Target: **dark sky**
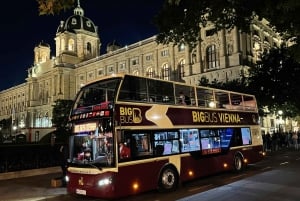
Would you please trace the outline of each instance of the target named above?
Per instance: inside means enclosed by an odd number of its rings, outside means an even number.
[[[55,56],[55,51],[54,40],[57,28],[62,20],[66,20],[69,16],[73,15],[73,9],[63,12],[59,15],[39,16],[38,9],[38,3],[34,0],[23,0],[19,1],[6,1],[5,7],[2,7],[0,14],[0,27],[1,25],[0,36],[1,40],[0,47],[1,72],[0,73],[0,91],[25,82],[27,75],[27,69],[33,65],[34,47],[42,41],[51,45],[51,55]],[[153,17],[159,12],[164,0],[111,0],[107,1],[101,0],[81,0],[80,4],[84,11],[84,15],[92,20],[98,28],[98,33],[102,42],[101,53],[106,48],[106,44],[115,40],[122,45],[128,45],[155,35],[158,31],[152,21]]]

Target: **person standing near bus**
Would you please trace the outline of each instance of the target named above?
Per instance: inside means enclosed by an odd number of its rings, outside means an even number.
[[[295,150],[298,150],[298,136],[297,132],[294,132],[292,136],[292,139]]]
[[[66,180],[65,178],[67,174],[67,164],[68,152],[68,148],[66,144],[64,144],[60,146],[59,153],[60,166],[62,171],[62,186],[65,187],[66,185]]]

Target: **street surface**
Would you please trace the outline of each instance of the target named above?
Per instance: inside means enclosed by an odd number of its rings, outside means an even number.
[[[246,170],[239,174],[231,172],[219,174],[214,176],[203,178],[183,184],[177,191],[170,193],[159,193],[156,191],[147,192],[140,195],[124,198],[117,201],[209,201],[235,201],[239,200],[248,201],[264,201],[268,200],[273,201],[281,200],[295,201],[299,201],[300,197],[300,151],[288,150],[278,151],[269,155],[261,162],[251,166]],[[78,196],[68,195],[64,187],[56,188],[51,187],[51,179],[59,177],[61,173],[57,173],[49,174],[23,178],[0,181],[0,201],[77,201],[81,200],[86,201],[101,201],[101,199]]]

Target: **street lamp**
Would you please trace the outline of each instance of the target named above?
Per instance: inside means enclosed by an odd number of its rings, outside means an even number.
[[[16,133],[17,127],[18,126],[14,125],[13,128],[14,133]]]
[[[284,122],[282,118],[283,112],[282,110],[279,110],[278,113],[279,118],[277,122],[278,122],[278,132],[281,132],[282,131],[281,127]]]

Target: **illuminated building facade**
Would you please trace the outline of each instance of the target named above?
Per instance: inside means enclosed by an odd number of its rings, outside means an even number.
[[[247,69],[254,65],[263,51],[274,46],[280,46],[279,37],[268,27],[264,21],[254,21],[251,27],[251,33],[244,33],[235,28],[231,30],[223,30],[215,33],[212,26],[203,27],[200,34],[202,39],[195,48],[190,49],[183,44],[178,46],[157,44],[154,36],[130,45],[122,47],[116,43],[108,44],[106,54],[100,55],[101,43],[97,28],[91,20],[84,15],[84,10],[78,5],[74,10],[74,14],[65,21],[61,21],[58,27],[55,38],[55,56],[51,57],[51,50],[49,45],[42,42],[34,48],[34,65],[28,69],[28,76],[25,83],[0,92],[0,120],[11,118],[16,133],[21,132],[26,134],[29,141],[34,141],[38,132],[39,138],[54,130],[51,123],[52,115],[52,106],[57,99],[73,99],[76,93],[83,85],[100,77],[120,72],[124,72],[168,80],[175,80],[198,85],[200,79],[204,76],[209,80],[225,81],[247,76]]]

